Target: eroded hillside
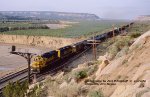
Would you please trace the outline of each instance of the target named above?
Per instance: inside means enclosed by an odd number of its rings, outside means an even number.
[[[144,34],[138,38],[132,38],[132,40],[127,36],[119,36],[115,38],[123,39],[123,41],[120,40],[117,44],[116,43],[109,43],[112,45],[116,45],[118,51],[119,52],[114,55],[116,56],[112,56],[110,52],[107,52],[104,56],[100,56],[98,60],[98,61],[93,62],[89,62],[82,64],[79,65],[75,68],[68,72],[69,71],[64,71],[53,77],[49,77],[48,75],[47,79],[43,82],[45,83],[43,89],[45,92],[41,92],[44,94],[46,93],[47,96],[58,97],[149,97],[150,95],[150,31],[149,31]],[[47,91],[45,91],[46,88]]]
[[[143,31],[147,30],[150,26],[143,26],[139,27],[139,25],[135,25],[131,27],[133,28],[128,29],[126,36],[125,34],[114,37],[110,39],[109,39],[98,46],[97,52],[101,54],[97,60],[98,61],[87,61],[84,63],[78,64],[78,62],[74,63],[76,65],[64,68],[54,76],[49,76],[49,75],[41,82],[32,85],[34,86],[33,88],[31,84],[30,90],[31,92],[30,97],[150,97],[150,30],[145,32],[145,34]],[[83,56],[87,58],[87,55],[83,55]],[[83,58],[81,57],[81,60],[85,59]],[[145,28],[141,27],[146,27],[146,29]]]
[[[150,95],[150,31],[147,32],[135,41],[133,45],[131,45],[127,55],[125,55],[119,58],[112,61],[101,71],[99,75],[99,79],[105,79],[116,80],[114,79],[121,80],[130,80],[133,82],[126,83],[123,84],[125,85],[107,86],[102,87],[103,91],[106,96],[115,97],[149,97]],[[135,81],[142,81],[140,82],[134,82]],[[144,80],[146,81],[143,81]]]
[[[73,43],[77,43],[75,42],[79,41],[79,39],[63,38],[52,37],[44,36],[34,36],[18,35],[10,35],[0,34],[0,42],[3,43],[9,43],[22,44],[26,45],[37,46],[46,47],[54,49],[62,47],[68,45],[69,45]]]

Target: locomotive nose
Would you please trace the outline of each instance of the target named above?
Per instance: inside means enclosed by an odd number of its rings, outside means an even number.
[[[31,65],[31,71],[34,73],[39,73],[40,71],[39,64],[37,62],[33,62]]]

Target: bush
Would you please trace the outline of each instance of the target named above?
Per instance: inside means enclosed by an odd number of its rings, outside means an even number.
[[[95,73],[98,69],[98,65],[93,65],[95,66],[91,66],[87,72],[88,76],[89,76]]]
[[[78,97],[80,91],[79,90],[79,86],[76,84],[72,84],[74,85],[70,85],[66,87],[63,87],[63,89],[57,88],[56,92],[54,91],[53,90],[53,95],[51,96],[56,97]]]
[[[12,82],[11,82],[4,88],[2,92],[5,97],[25,97],[25,95],[27,92],[28,86],[28,82],[26,81],[21,83],[18,81],[14,83]]]
[[[9,27],[3,27],[5,28],[0,28],[0,32],[2,32],[9,31]]]
[[[27,95],[27,97],[47,97],[47,91],[46,91],[43,89],[42,89],[40,85],[36,85],[35,87],[34,85],[34,89],[33,87]]]
[[[75,74],[75,76],[77,80],[82,79],[86,77],[87,77],[87,73],[84,69],[84,71],[80,71]]]
[[[119,51],[115,57],[118,58],[128,53],[129,49],[129,48],[130,47],[126,46],[124,47]]]
[[[142,35],[140,34],[142,33],[136,32],[132,33],[131,33],[130,37],[132,38],[136,38]]]
[[[109,50],[109,52],[112,58],[114,58],[119,51],[119,50],[116,46],[112,46]]]
[[[104,97],[102,92],[100,91],[92,91],[91,92],[90,91],[88,95],[90,96],[88,97]]]
[[[109,52],[111,56],[111,58],[114,58],[116,56],[119,51],[121,51],[124,47],[124,52],[127,52],[130,42],[131,38],[127,37],[120,37],[115,40],[115,43],[112,44],[109,48]]]
[[[47,80],[45,87],[46,85],[46,89],[43,90],[47,91],[48,95],[54,97],[77,97],[77,94],[78,96],[81,91],[80,90],[80,86],[76,83],[72,84],[74,83],[70,84],[66,84],[66,85],[61,87],[61,85],[64,83],[57,83],[57,80],[53,81],[53,80],[51,79]],[[39,96],[42,97],[44,96]]]

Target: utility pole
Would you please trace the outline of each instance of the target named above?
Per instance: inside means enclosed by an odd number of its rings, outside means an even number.
[[[35,54],[36,56],[36,54],[25,52],[16,52],[16,46],[12,46],[12,51],[9,53],[13,54],[18,55],[25,58],[27,60],[28,64],[28,83],[30,83],[30,75],[31,71],[30,73],[31,67],[30,69],[31,59]]]
[[[122,34],[122,28],[121,26],[120,34]]]
[[[113,37],[115,37],[115,31],[114,33],[115,27],[114,29],[114,24],[112,25],[113,31]]]
[[[97,61],[96,60],[97,56],[97,50],[96,45],[100,44],[101,41],[95,40],[94,37],[94,32],[93,35],[93,39],[91,40],[87,40],[92,43],[87,43],[92,45],[93,53],[93,60]]]
[[[96,42],[94,38],[94,34],[93,36],[93,50],[94,60],[96,60],[96,55],[97,57],[96,53],[97,49],[96,51],[96,43],[95,45]]]

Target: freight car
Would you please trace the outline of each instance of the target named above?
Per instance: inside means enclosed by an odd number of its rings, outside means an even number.
[[[81,52],[86,49],[87,45],[86,46],[87,42],[85,39],[84,41],[82,41],[72,45],[72,49],[73,53],[77,53],[76,54]]]
[[[32,71],[40,72],[40,71],[49,66],[53,65],[53,63],[60,60],[60,61],[75,55],[78,53],[79,53],[83,51],[87,48],[91,46],[89,43],[92,42],[87,40],[91,39],[90,40],[94,38],[92,37],[88,39],[77,43],[72,45],[70,45],[60,48],[57,50],[55,50],[45,53],[34,58],[34,61],[31,65]],[[126,25],[119,28],[117,28],[113,30],[100,35],[95,36],[94,39],[94,40],[98,40],[102,42],[106,40],[108,38],[110,38],[114,36],[115,34],[115,36],[121,33],[122,30],[126,30],[129,26],[133,24],[133,23],[128,24],[130,25]]]

